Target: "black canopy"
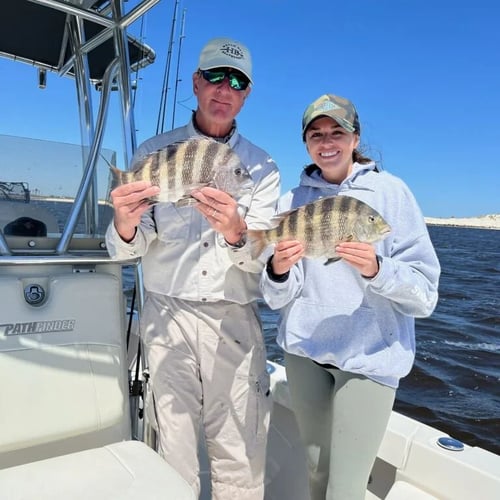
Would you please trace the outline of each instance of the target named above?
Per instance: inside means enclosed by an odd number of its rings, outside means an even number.
[[[0,55],[23,60],[49,70],[58,71],[68,60],[71,56],[69,43],[64,36],[67,14],[63,11],[27,0],[1,0],[0,5]],[[89,53],[88,58],[91,80],[98,81],[102,79],[105,69],[115,56],[113,38],[109,38]],[[153,62],[155,57],[154,51],[129,35],[128,47],[131,68],[141,67]],[[83,0],[69,0],[65,2],[95,13],[101,8],[106,6],[107,1]],[[97,34],[106,28],[94,21],[84,20],[85,39],[89,40]],[[65,54],[61,63],[61,53]],[[72,68],[68,74],[74,74]]]

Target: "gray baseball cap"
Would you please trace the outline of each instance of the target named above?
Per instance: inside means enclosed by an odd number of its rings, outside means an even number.
[[[198,68],[202,70],[207,70],[222,67],[234,68],[244,74],[252,84],[252,62],[250,53],[247,47],[238,41],[227,38],[214,38],[205,45],[200,54]]]

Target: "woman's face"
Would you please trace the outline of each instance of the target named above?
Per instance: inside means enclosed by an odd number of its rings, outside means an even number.
[[[323,178],[330,183],[340,184],[351,172],[353,163],[352,156],[354,149],[359,145],[359,136],[354,133],[348,132],[330,117],[322,116],[313,121],[309,126],[305,134],[306,147],[313,162],[321,169]]]

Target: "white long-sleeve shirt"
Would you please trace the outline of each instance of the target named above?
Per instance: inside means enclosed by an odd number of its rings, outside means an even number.
[[[133,240],[128,244],[120,238],[112,221],[106,233],[106,241],[109,255],[118,261],[142,257],[145,290],[187,300],[210,302],[222,300],[245,304],[260,298],[259,281],[262,261],[251,259],[249,243],[240,248],[233,248],[225,244],[223,238],[214,231],[204,217],[193,207],[176,207],[171,203],[158,203],[144,214]],[[244,218],[249,229],[266,229],[270,227],[270,221],[275,212],[280,189],[280,175],[275,163],[267,153],[247,140],[235,130],[227,144],[232,147],[248,170],[254,183],[252,192],[244,195],[238,200],[240,212]],[[192,122],[184,126],[147,140],[137,149],[132,162],[171,143],[199,135]]]

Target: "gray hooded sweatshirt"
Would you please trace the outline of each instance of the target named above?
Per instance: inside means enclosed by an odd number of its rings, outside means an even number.
[[[363,278],[358,271],[342,260],[325,265],[325,260],[304,258],[291,269],[287,281],[280,283],[271,280],[264,270],[261,281],[261,288],[265,300],[272,309],[280,309],[277,343],[285,350],[293,354],[310,358],[320,363],[332,364],[343,370],[360,374],[396,389],[400,378],[408,374],[413,364],[415,355],[415,317],[429,317],[437,303],[440,266],[421,211],[412,193],[403,181],[387,172],[377,172],[374,162],[362,165],[355,162],[352,174],[339,185],[326,182],[314,164],[302,172],[300,185],[280,198],[279,212],[287,211],[325,196],[346,195],[360,199],[378,211],[391,227],[391,231],[385,239],[374,244],[381,268],[373,279]]]

